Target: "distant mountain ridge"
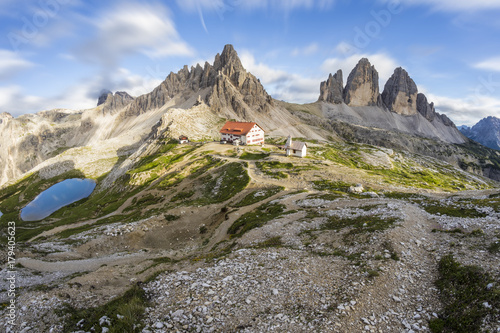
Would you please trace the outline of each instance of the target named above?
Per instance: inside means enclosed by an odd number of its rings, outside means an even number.
[[[490,116],[485,118],[484,118],[472,127],[464,126],[460,126],[459,129],[465,136],[488,147],[496,150],[500,150],[500,118]]]

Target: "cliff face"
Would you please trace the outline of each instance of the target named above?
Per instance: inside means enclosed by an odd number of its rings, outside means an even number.
[[[238,115],[244,117],[248,114],[250,109],[260,112],[268,112],[273,105],[273,101],[257,78],[245,70],[237,54],[232,45],[226,45],[222,53],[216,55],[212,65],[206,62],[203,68],[199,65],[190,69],[186,66],[177,73],[170,73],[162,83],[150,93],[139,97],[129,106],[127,112],[129,116],[140,114],[152,109],[158,109],[162,107],[179,94],[184,95],[184,101],[198,93],[202,96],[206,104],[210,106],[216,112],[221,112],[225,109],[230,109]]]
[[[417,115],[417,95],[418,91],[415,82],[413,81],[405,70],[400,67],[395,69],[393,74],[386,83],[382,95],[382,100],[385,106],[391,111],[404,115]]]
[[[332,76],[331,73],[326,81],[321,82],[320,87],[320,95],[318,100],[321,101],[337,104],[344,102],[343,97],[343,75],[341,70],[338,70],[337,73]]]
[[[114,94],[107,90],[102,92],[98,100],[97,106],[101,106],[103,114],[119,111],[129,104],[135,99],[126,92],[118,91]]]
[[[379,77],[375,67],[371,65],[368,59],[362,58],[351,72],[347,80],[345,88],[343,92],[343,98],[345,103],[350,106],[382,106],[379,91]]]

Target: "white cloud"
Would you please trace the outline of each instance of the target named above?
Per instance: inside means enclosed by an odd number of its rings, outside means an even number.
[[[319,86],[322,78],[308,78],[294,73],[290,73],[286,71],[273,68],[263,63],[257,63],[252,53],[248,51],[241,51],[240,56],[241,62],[246,69],[260,79],[268,93],[272,95],[274,99],[284,100],[288,102],[303,103],[308,103],[316,101],[319,95]]]
[[[194,51],[180,36],[176,29],[175,25],[167,8],[159,4],[155,5],[145,5],[137,3],[129,2],[120,4],[112,8],[97,19],[93,19],[92,23],[96,29],[96,33],[93,39],[76,51],[75,56],[87,61],[94,62],[106,66],[116,66],[122,57],[129,54],[142,53],[153,58],[171,56],[192,56]]]
[[[236,0],[177,0],[177,4],[182,8],[189,11],[209,10],[214,11],[220,14],[240,8],[247,9],[276,9],[288,11],[299,9],[313,9],[311,8],[325,9],[330,8],[335,2],[335,0],[254,0],[250,1]]]
[[[314,42],[302,48],[295,48],[292,52],[292,56],[297,56],[301,55],[308,56],[315,54],[319,49],[319,45],[316,43]]]
[[[497,0],[473,0],[475,1],[467,0],[398,0],[400,4],[415,5],[426,5],[431,6],[434,10],[445,11],[459,12],[460,11],[476,11],[483,10],[500,9],[500,2]],[[394,0],[382,0],[382,2],[394,2]]]
[[[96,101],[88,97],[87,87],[83,85],[76,85],[69,87],[67,91],[60,95],[51,97],[45,97],[30,95],[25,92],[20,86],[14,85],[0,87],[0,94],[2,98],[0,101],[0,112],[8,112],[15,117],[26,113],[34,113],[45,110],[57,108],[82,109],[95,106]]]
[[[398,65],[396,61],[390,56],[385,53],[365,54],[354,54],[347,57],[337,57],[326,59],[321,66],[321,69],[326,73],[335,73],[338,69],[342,70],[345,83],[349,74],[359,61],[362,58],[368,58],[371,64],[374,65],[379,74],[380,83],[379,81],[380,90],[382,90],[385,83],[389,77],[393,74],[394,70]]]
[[[499,57],[495,57],[487,59],[483,61],[473,65],[473,67],[480,69],[488,70],[493,71],[499,71],[500,73],[500,55]]]
[[[490,116],[495,116],[500,118],[500,100],[491,96],[485,95],[472,95],[461,98],[452,98],[430,94],[426,94],[429,102],[434,102],[437,111],[445,114],[452,119],[457,126],[462,125],[472,126],[473,125],[483,118]]]
[[[81,80],[70,86],[62,92],[53,96],[41,96],[31,95],[25,91],[25,89],[17,85],[0,86],[0,112],[8,112],[15,116],[27,113],[35,113],[40,111],[58,108],[77,110],[91,108],[96,106],[98,96],[103,86],[102,84],[103,80],[112,82],[112,86],[104,86],[113,91],[125,91],[135,97],[150,92],[162,82],[166,74],[157,69],[150,68],[145,75],[139,75],[123,68],[118,68],[113,74],[111,78],[107,78],[95,76],[91,79],[87,78]]]
[[[14,52],[7,50],[0,49],[0,80],[4,80],[9,78],[21,71],[29,68],[35,65],[28,61],[21,58],[20,55]]]

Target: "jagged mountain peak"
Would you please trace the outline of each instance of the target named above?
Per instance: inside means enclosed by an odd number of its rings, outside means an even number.
[[[339,104],[343,102],[343,75],[342,70],[339,69],[333,76],[330,72],[327,81],[321,82],[320,87],[320,95],[318,100],[336,104]]]
[[[152,109],[159,109],[177,96],[177,102],[181,102],[188,100],[196,101],[198,96],[202,97],[205,103],[216,112],[227,110],[233,111],[244,118],[252,110],[259,112],[267,112],[273,104],[272,98],[267,93],[259,80],[244,68],[235,49],[231,44],[226,44],[221,54],[215,56],[213,64],[205,62],[203,69],[199,63],[190,69],[186,65],[176,73],[171,72],[161,84],[150,93],[139,97],[127,110],[126,116],[138,115]]]
[[[417,114],[417,98],[418,90],[415,83],[406,70],[401,67],[397,67],[394,71],[393,75],[389,78],[384,87],[384,91],[382,93],[382,100],[387,108],[391,111],[404,115],[413,115]]]
[[[487,117],[482,119],[476,124],[470,128],[462,126],[460,129],[463,134],[469,138],[482,144],[488,147],[493,149],[500,150],[500,118],[492,116]]]
[[[381,106],[381,101],[379,95],[379,76],[377,71],[367,58],[361,58],[349,75],[343,93],[343,98],[345,103],[350,106],[374,106],[378,105]]]
[[[227,43],[224,47],[222,54],[220,56],[219,55],[220,67],[216,65],[215,61],[214,63],[214,67],[218,70],[222,69],[228,66],[232,66],[233,68],[238,69],[244,70],[244,68],[235,49],[234,49],[233,45]]]
[[[125,91],[118,91],[113,94],[111,91],[103,89],[99,97],[97,106],[101,106],[103,113],[113,112],[121,109],[131,103],[135,99]]]

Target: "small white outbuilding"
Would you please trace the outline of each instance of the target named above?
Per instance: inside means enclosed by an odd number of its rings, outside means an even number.
[[[286,143],[284,148],[286,151],[286,156],[288,156],[305,157],[307,153],[307,144],[304,142],[294,142],[292,141],[292,137],[289,135]]]

